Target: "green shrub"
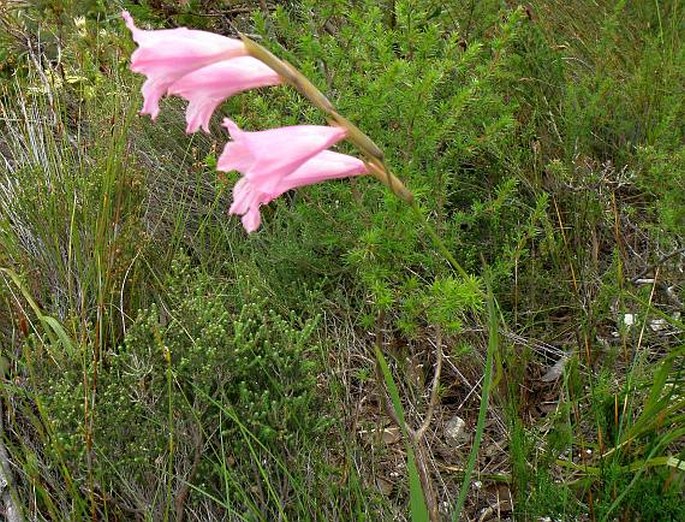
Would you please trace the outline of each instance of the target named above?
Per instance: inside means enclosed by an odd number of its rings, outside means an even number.
[[[315,440],[329,429],[330,420],[317,393],[318,347],[311,338],[315,322],[299,325],[295,317],[284,318],[268,307],[268,300],[251,289],[248,281],[223,283],[189,267],[187,258],[177,261],[167,282],[168,296],[162,308],[155,306],[140,312],[127,329],[123,344],[114,353],[104,354],[96,373],[90,366],[71,365],[58,370],[48,360],[34,367],[32,380],[55,439],[47,447],[58,448],[74,480],[85,483],[92,473],[105,491],[112,491],[124,472],[130,489],[145,497],[150,509],[165,497],[155,499],[155,493],[173,483],[174,490],[187,481],[218,497],[231,493],[223,490],[222,461],[232,460],[232,472],[243,478],[232,486],[242,492],[264,480],[254,469],[248,443],[257,444],[257,452],[266,459],[263,448],[267,448],[271,456],[289,466],[299,444]],[[84,377],[96,379],[86,384],[93,388],[91,414],[84,415]],[[92,435],[92,455],[83,440]],[[271,481],[281,472],[276,465],[270,472]],[[202,453],[201,461],[191,466],[197,451]],[[243,437],[246,429],[251,438]]]

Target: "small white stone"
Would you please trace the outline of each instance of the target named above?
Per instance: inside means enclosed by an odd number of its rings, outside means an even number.
[[[654,319],[650,321],[649,325],[653,332],[658,332],[666,328],[668,324],[666,320],[664,319]]]
[[[466,424],[464,420],[458,416],[454,416],[446,423],[444,430],[444,435],[447,443],[454,446],[460,445],[461,443],[465,442],[466,437],[465,428]]]
[[[641,285],[650,284],[654,284],[655,280],[654,278],[639,278],[635,280],[635,284],[643,284]]]

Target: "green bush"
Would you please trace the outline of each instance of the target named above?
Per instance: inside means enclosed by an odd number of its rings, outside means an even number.
[[[128,327],[122,346],[112,353],[104,354],[98,368],[73,366],[58,369],[47,361],[33,369],[32,381],[52,431],[49,448],[58,448],[74,480],[86,483],[90,474],[95,475],[104,491],[111,491],[124,472],[132,491],[142,492],[150,507],[165,498],[155,499],[155,492],[172,483],[175,490],[184,480],[220,498],[224,494],[221,461],[232,460],[231,472],[244,478],[232,486],[246,491],[263,480],[251,465],[250,443],[261,456],[267,447],[271,456],[290,466],[298,444],[321,437],[331,425],[316,390],[319,348],[311,339],[315,321],[300,325],[294,317],[285,318],[268,308],[268,300],[252,289],[248,280],[224,284],[189,267],[187,258],[176,261],[165,286],[169,290],[164,305],[143,310]],[[84,409],[84,378],[92,393],[93,411],[86,415]],[[202,460],[189,471],[196,453],[202,451]],[[84,441],[92,436],[92,455]],[[275,466],[270,481],[281,472]]]

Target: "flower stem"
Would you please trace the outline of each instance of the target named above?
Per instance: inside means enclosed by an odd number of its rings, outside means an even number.
[[[329,122],[344,128],[347,132],[347,139],[355,145],[366,158],[365,162],[371,174],[385,185],[397,196],[408,204],[430,237],[434,245],[455,272],[483,298],[487,297],[488,309],[490,317],[490,334],[476,434],[465,471],[464,478],[452,519],[457,520],[465,502],[471,476],[474,470],[479,448],[483,435],[493,376],[492,370],[494,354],[497,347],[497,328],[494,298],[489,286],[487,294],[479,287],[477,281],[469,275],[452,254],[429,220],[424,214],[414,196],[390,170],[386,164],[382,150],[365,134],[355,125],[338,113],[336,108],[320,90],[315,87],[313,83],[289,63],[278,58],[265,48],[244,35],[240,35],[249,54],[258,59],[270,67],[314,105],[327,115]],[[394,400],[398,393],[390,375],[388,385]],[[413,466],[414,458],[412,448],[408,445],[409,465]],[[377,347],[377,360],[384,362],[383,355]],[[406,430],[403,418],[400,422],[401,429]],[[401,406],[398,402],[395,407],[401,414]],[[422,484],[425,494],[431,489]],[[414,520],[425,519],[424,514]],[[386,381],[389,375],[386,368]]]
[[[471,476],[475,468],[480,446],[483,439],[489,401],[493,380],[493,367],[495,359],[495,354],[498,349],[498,324],[497,305],[489,282],[489,278],[486,274],[488,321],[488,345],[481,394],[481,399],[473,444],[467,462],[462,483],[452,516],[452,522],[458,521],[470,488]]]
[[[366,163],[371,174],[389,188],[396,195],[411,205],[414,196],[390,170],[385,163],[383,151],[364,133],[355,125],[337,112],[336,108],[320,90],[307,78],[291,64],[277,57],[265,48],[246,36],[240,35],[248,53],[264,63],[272,69],[313,104],[327,115],[329,122],[345,129],[347,134],[346,138],[356,146],[367,159]]]
[[[452,254],[431,223],[423,213],[415,199],[409,204],[426,231],[431,238],[435,246],[452,268],[467,282],[472,279],[469,275]],[[477,292],[482,293],[482,292],[479,288]]]

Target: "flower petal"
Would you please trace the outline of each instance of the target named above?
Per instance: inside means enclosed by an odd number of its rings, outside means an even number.
[[[194,132],[201,127],[207,132],[211,115],[217,106],[226,99],[239,92],[254,88],[275,85],[281,82],[280,76],[264,63],[250,56],[244,56],[217,62],[193,71],[180,78],[169,87],[168,94],[181,96],[190,102],[186,115],[188,125],[187,132]]]
[[[231,214],[243,215],[258,202],[258,194],[251,186],[247,178],[240,178],[233,189],[233,202],[228,212]]]
[[[342,127],[305,125],[285,127],[255,132],[241,131],[234,122],[226,117],[224,124],[234,141],[228,143],[218,161],[218,169],[223,171],[238,170],[253,182],[257,183],[264,192],[273,192],[283,179],[313,156],[344,138],[347,132]]]
[[[283,179],[279,188],[283,192],[302,186],[313,184],[332,179],[336,179],[368,173],[368,168],[364,162],[355,157],[327,150],[324,150],[311,158],[292,173]]]
[[[261,216],[258,207],[250,209],[247,213],[243,215],[241,220],[244,227],[247,232],[251,233],[255,231],[260,227],[261,221]]]
[[[363,161],[353,157],[330,151],[324,150],[310,159],[288,176],[282,179],[278,186],[271,190],[258,182],[244,176],[235,185],[233,191],[234,200],[229,211],[232,214],[244,215],[242,221],[245,228],[248,233],[257,229],[261,220],[259,216],[260,205],[266,204],[291,189],[329,179],[334,179],[367,173],[367,168]]]
[[[190,72],[216,62],[248,54],[242,41],[203,31],[181,28],[149,31],[137,28],[129,12],[123,10],[122,15],[135,41],[139,46],[131,55],[131,70],[147,76],[146,86],[143,90],[144,102],[142,114],[150,114],[154,119],[159,111],[159,101],[173,83]]]

